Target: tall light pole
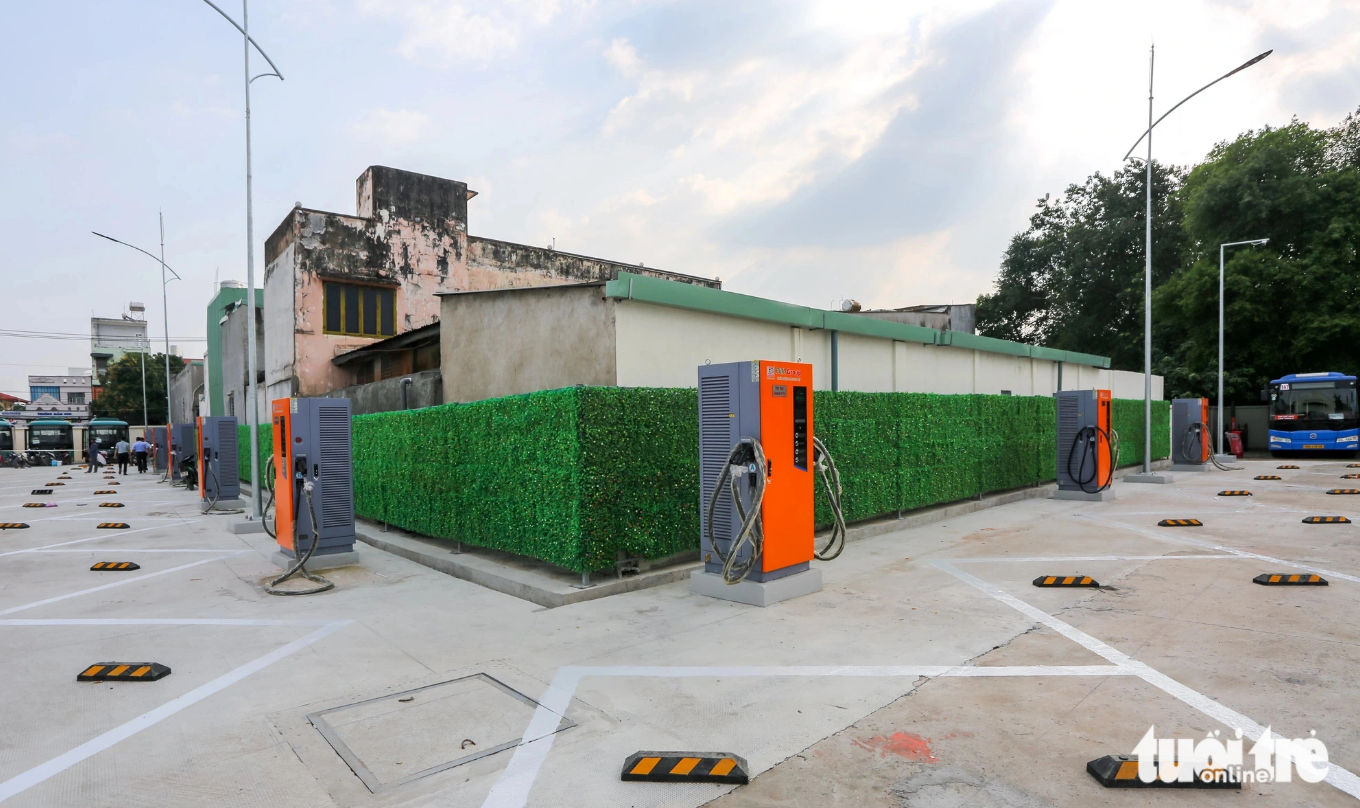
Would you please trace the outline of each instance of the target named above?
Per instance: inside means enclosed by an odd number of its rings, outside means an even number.
[[[141,363],[142,388],[143,410],[143,423],[144,431],[149,426],[148,421],[148,408],[146,384],[145,364],[146,350],[146,341],[144,336],[137,341]]]
[[[131,244],[95,231],[90,231],[96,236],[135,250],[155,260],[160,264],[163,296],[163,312],[165,332],[166,376],[167,423],[171,420],[172,414],[170,407],[169,339],[168,334],[168,310],[166,288],[169,280],[182,280],[175,271],[164,262],[164,237],[163,214],[159,214],[161,241],[161,254],[159,258],[147,251]],[[147,416],[145,409],[145,379],[143,378],[144,420],[143,426],[149,428],[149,424],[145,423]],[[168,280],[165,274],[168,270],[174,277]],[[143,358],[143,377],[144,377],[144,360]],[[149,342],[146,347],[149,351]]]
[[[1125,162],[1129,159],[1133,151],[1143,139],[1147,138],[1146,177],[1145,266],[1144,300],[1145,314],[1144,321],[1145,411],[1143,465],[1141,474],[1126,475],[1124,481],[1129,482],[1164,483],[1170,481],[1170,475],[1159,475],[1151,473],[1151,402],[1152,380],[1151,358],[1152,354],[1151,316],[1152,302],[1152,192],[1153,173],[1152,154],[1152,132],[1156,125],[1189,100],[1215,84],[1259,62],[1271,54],[1274,50],[1269,50],[1253,58],[1200,88],[1183,99],[1154,121],[1153,116],[1153,84],[1155,61],[1155,45],[1150,51],[1148,112],[1149,126],[1124,156]]]
[[[1218,308],[1219,322],[1218,345],[1217,402],[1217,454],[1223,455],[1223,415],[1224,403],[1223,398],[1224,376],[1224,336],[1225,326],[1224,301],[1225,273],[1224,252],[1227,247],[1246,245],[1263,245],[1269,242],[1268,238],[1220,244],[1220,266],[1218,296]]]
[[[256,311],[254,289],[252,171],[250,97],[250,86],[254,79],[271,76],[284,80],[271,58],[250,38],[248,31],[248,0],[242,0],[243,24],[239,25],[210,0],[203,0],[243,34],[244,63],[246,154],[247,297],[247,343],[248,403],[247,422],[249,430],[252,503],[249,519],[256,520],[261,519],[261,477],[259,473],[257,370],[256,353]],[[253,45],[274,71],[251,77],[249,54]]]

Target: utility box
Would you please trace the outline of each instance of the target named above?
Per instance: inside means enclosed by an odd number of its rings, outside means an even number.
[[[355,524],[350,400],[342,398],[291,398],[274,400],[271,406],[275,482],[275,531],[282,560],[294,561],[293,539],[296,528],[299,552],[305,555],[313,540],[312,520],[304,490],[304,483],[312,482],[312,505],[317,517],[317,547],[312,557],[317,566],[335,566],[343,553],[343,563],[354,563]]]
[[[237,419],[233,416],[202,416],[197,419],[197,448],[200,495],[206,508],[216,504],[233,503],[239,500],[240,491]]]
[[[1056,433],[1056,473],[1058,489],[1054,498],[1101,501],[1113,498],[1113,479],[1117,438],[1112,429],[1112,398],[1109,390],[1064,390],[1056,393],[1057,428]]]
[[[694,592],[761,605],[821,589],[820,571],[809,569],[814,553],[814,506],[812,365],[804,363],[755,360],[698,367],[699,410],[701,525],[707,525],[708,507],[731,452],[745,437],[759,442],[766,460],[767,480],[762,504],[763,548],[761,557],[740,584],[728,585],[721,577],[723,565],[713,543],[726,555],[743,522],[729,494],[721,492],[713,511],[712,544],[705,529],[701,536],[701,554],[706,567],[690,576]],[[750,503],[756,474],[741,473],[738,483],[743,502]],[[739,549],[738,563],[750,558],[750,546]],[[772,588],[769,584],[790,581]]]
[[[170,450],[171,480],[179,480],[181,475],[179,465],[185,458],[196,457],[197,445],[197,428],[195,423],[182,423],[171,425]]]
[[[1171,412],[1171,447],[1173,471],[1205,471],[1211,452],[1209,421],[1209,402],[1207,398],[1179,398],[1172,401]]]

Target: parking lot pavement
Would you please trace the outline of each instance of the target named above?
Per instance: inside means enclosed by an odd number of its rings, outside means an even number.
[[[1249,784],[1239,796],[1260,805],[1351,805],[1360,761],[1354,672],[1360,647],[1355,608],[1360,566],[1356,524],[1303,525],[1305,515],[1360,516],[1360,497],[1330,496],[1345,463],[1300,461],[1298,472],[1251,460],[1242,471],[1179,475],[1173,486],[1117,485],[1118,499],[1105,503],[1030,500],[855,543],[824,569],[824,591],[765,609],[700,598],[680,583],[548,610],[361,546],[361,565],[325,572],[337,589],[307,598],[272,598],[260,587],[274,573],[269,536],[228,532],[235,515],[200,515],[195,495],[146,475],[120,477],[116,496],[92,495],[105,480],[76,472],[49,497],[29,495],[54,469],[0,470],[0,521],[27,521],[29,529],[0,531],[1,692],[0,799],[10,805],[564,806],[833,805],[897,806],[1198,805],[1240,797],[1212,792],[1103,790],[1083,769],[1103,754],[1128,754],[1153,724],[1161,739],[1264,728],[1298,739],[1315,730],[1336,765],[1327,783]],[[622,760],[642,748],[719,751],[745,756],[755,777],[749,786],[621,783]],[[77,683],[76,675],[95,663],[161,662],[173,673],[154,682]],[[1264,587],[1251,582],[1259,572],[1322,573],[1328,587]],[[1040,589],[1030,583],[1037,575],[1090,575],[1100,589]],[[138,571],[92,572],[98,561],[134,561]],[[1157,527],[1162,518],[1199,518],[1200,527]],[[1250,489],[1252,498],[1216,497],[1227,488]],[[22,508],[27,501],[53,502],[56,508]],[[1283,481],[1252,481],[1268,471]]]

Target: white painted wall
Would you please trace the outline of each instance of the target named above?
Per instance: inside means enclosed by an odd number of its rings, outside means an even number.
[[[616,300],[615,315],[618,386],[694,387],[699,364],[762,359],[812,362],[814,369],[814,389],[831,389],[831,359],[830,332],[656,305],[633,300]],[[1014,395],[1050,395],[1057,390],[1058,370],[1056,362],[948,346],[924,345],[843,333],[839,334],[839,390],[870,392],[921,392],[945,394],[983,393],[996,395],[1007,389]],[[1139,399],[1143,394],[1143,374],[1063,364],[1063,389],[1111,389],[1115,398]],[[1153,399],[1162,397],[1162,377],[1153,376]]]

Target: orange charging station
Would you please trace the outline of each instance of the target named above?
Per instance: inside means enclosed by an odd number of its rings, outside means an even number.
[[[814,401],[812,364],[798,362],[757,360],[699,366],[699,379],[702,554],[705,569],[692,574],[692,587],[704,594],[755,603],[765,596],[752,594],[756,601],[723,592],[725,586],[769,583],[808,574],[800,590],[776,599],[820,589],[820,572],[811,569],[811,560],[835,558],[829,549],[843,541],[843,521],[840,517],[838,480],[834,486],[837,529],[824,551],[816,550],[814,534],[814,503],[815,475],[827,473],[817,463],[825,451],[813,434]],[[831,475],[835,476],[834,464],[826,457]]]
[[[288,553],[292,552],[294,502],[293,467],[290,410],[290,399],[278,399],[271,402],[272,452],[274,487],[275,535],[277,544]]]

